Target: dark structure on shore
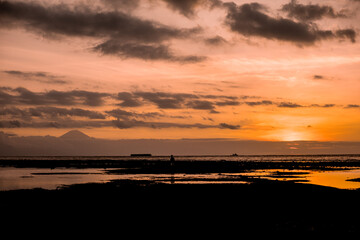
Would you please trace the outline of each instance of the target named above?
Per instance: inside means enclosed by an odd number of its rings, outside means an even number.
[[[129,156],[134,157],[149,157],[153,155],[148,153],[147,153],[145,154],[132,154]]]

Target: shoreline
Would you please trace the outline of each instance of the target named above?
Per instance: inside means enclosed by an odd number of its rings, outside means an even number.
[[[343,188],[360,188],[356,182],[360,172],[360,160],[332,161],[319,161],[315,160],[299,161],[211,161],[207,160],[197,161],[178,161],[173,162],[160,160],[44,160],[0,160],[0,167],[5,175],[8,170],[14,180],[3,178],[3,186],[9,180],[8,184],[26,184],[26,189],[41,187],[48,189],[54,189],[65,185],[104,182],[120,179],[125,180],[135,180],[154,181],[158,183],[195,184],[203,183],[204,184],[229,184],[252,183],[258,179],[267,180],[291,181],[297,183],[306,183]],[[323,173],[337,177],[341,177],[344,183],[333,183],[330,185],[323,184],[319,178],[325,178]],[[9,187],[8,190],[21,189],[16,187],[13,188]],[[55,181],[56,186],[51,184],[51,181]],[[17,183],[15,179],[21,179]],[[46,183],[47,178],[50,184]],[[64,179],[61,185],[61,179]],[[347,176],[345,181],[344,176]]]
[[[222,234],[237,234],[241,233],[266,235],[271,234],[332,234],[336,233],[347,234],[358,234],[360,230],[360,219],[356,216],[360,215],[360,190],[346,190],[309,184],[268,180],[256,180],[250,184],[168,184],[145,181],[116,180],[105,183],[74,184],[57,190],[34,189],[30,190],[19,190],[0,192],[0,201],[3,206],[7,206],[6,211],[17,212],[17,216],[41,216],[45,214],[49,220],[62,216],[65,220],[70,216],[76,216],[75,220],[69,219],[78,225],[78,221],[88,222],[96,216],[100,218],[115,219],[120,215],[121,220],[113,220],[112,224],[139,230],[148,228],[155,229],[159,227],[172,228],[177,231],[182,228],[186,231],[193,227],[193,233],[208,234],[213,231],[218,231]],[[101,226],[106,230],[107,225]]]
[[[92,160],[66,161],[62,160],[54,161],[0,161],[0,166],[9,166],[22,168],[33,167],[42,169],[63,168],[65,171],[90,168],[103,169],[106,173],[113,172],[122,176],[129,174],[168,174],[161,180],[171,182],[171,175],[181,174],[214,173],[217,181],[227,177],[216,173],[235,173],[263,169],[289,169],[290,173],[278,172],[277,177],[281,178],[286,176],[293,180],[285,181],[264,179],[248,176],[236,176],[229,180],[247,183],[224,183],[214,184],[210,182],[186,184],[179,181],[175,184],[151,180],[116,179],[103,183],[92,183],[72,184],[53,190],[40,189],[0,191],[0,202],[7,215],[21,217],[46,215],[48,220],[61,217],[66,220],[70,215],[77,218],[68,220],[76,225],[80,221],[87,222],[99,215],[94,221],[105,218],[112,219],[117,216],[122,217],[111,224],[138,229],[157,229],[159,224],[169,229],[177,229],[181,226],[187,230],[192,227],[194,232],[207,233],[218,231],[222,234],[228,233],[237,234],[276,234],[280,233],[303,234],[351,234],[360,232],[360,205],[360,189],[350,190],[328,187],[301,182],[294,178],[296,172],[303,174],[302,170],[346,169],[360,166],[360,161],[332,162],[268,162],[176,161],[172,168],[169,162],[161,161],[97,161]],[[212,227],[204,229],[199,228],[199,224]]]
[[[266,169],[270,168],[287,169],[329,169],[333,168],[360,167],[360,160],[354,159],[343,160],[345,161],[337,160],[281,160],[277,161],[265,160],[248,161],[226,160],[175,160],[175,168],[190,172],[194,169],[205,171],[212,169],[215,171],[225,168],[231,171],[254,169]],[[152,169],[155,171],[156,168],[166,171],[166,167],[170,166],[170,162],[167,160],[140,159],[132,160],[127,159],[123,160],[105,159],[97,160],[79,159],[63,160],[41,160],[35,159],[5,160],[0,158],[0,167],[7,167],[26,168],[30,167],[39,168],[129,168]]]

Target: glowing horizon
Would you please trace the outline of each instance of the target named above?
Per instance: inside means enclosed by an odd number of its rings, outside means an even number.
[[[358,37],[360,18],[360,2],[351,0],[333,1],[297,1],[283,0],[271,1],[259,0],[255,3],[248,1],[193,0],[189,1],[162,0],[156,1],[143,0],[133,1],[123,0],[109,1],[105,0],[77,1],[26,1],[10,0],[0,2],[0,131],[8,135],[29,136],[61,135],[72,129],[78,129],[93,137],[108,139],[141,139],[222,138],[267,141],[360,141],[360,45]]]

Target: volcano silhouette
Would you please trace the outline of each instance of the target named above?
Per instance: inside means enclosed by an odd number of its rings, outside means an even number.
[[[68,140],[87,140],[91,138],[92,137],[90,137],[82,132],[78,130],[72,130],[68,132],[61,136],[60,137],[60,138]]]

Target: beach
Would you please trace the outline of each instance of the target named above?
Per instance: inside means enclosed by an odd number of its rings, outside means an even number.
[[[139,225],[155,224],[143,219],[151,219],[173,227],[181,223],[195,224],[204,223],[212,225],[217,223],[224,227],[235,226],[243,231],[250,231],[316,233],[354,233],[360,231],[360,222],[357,217],[360,212],[360,190],[356,188],[344,189],[314,184],[304,177],[315,171],[321,173],[345,171],[353,171],[360,168],[360,162],[356,159],[344,161],[253,161],[177,161],[172,166],[168,161],[154,160],[38,160],[34,159],[8,160],[2,159],[0,163],[1,168],[24,169],[37,169],[33,177],[71,177],[85,175],[86,171],[98,171],[94,176],[117,175],[117,178],[103,181],[64,185],[60,187],[47,189],[39,188],[0,191],[1,202],[3,206],[11,206],[13,210],[21,212],[46,212],[50,209],[57,214],[81,212],[85,215],[92,213],[102,213],[108,216],[121,216],[122,221],[127,218],[136,219]],[[354,178],[347,182],[358,183],[358,179]]]

